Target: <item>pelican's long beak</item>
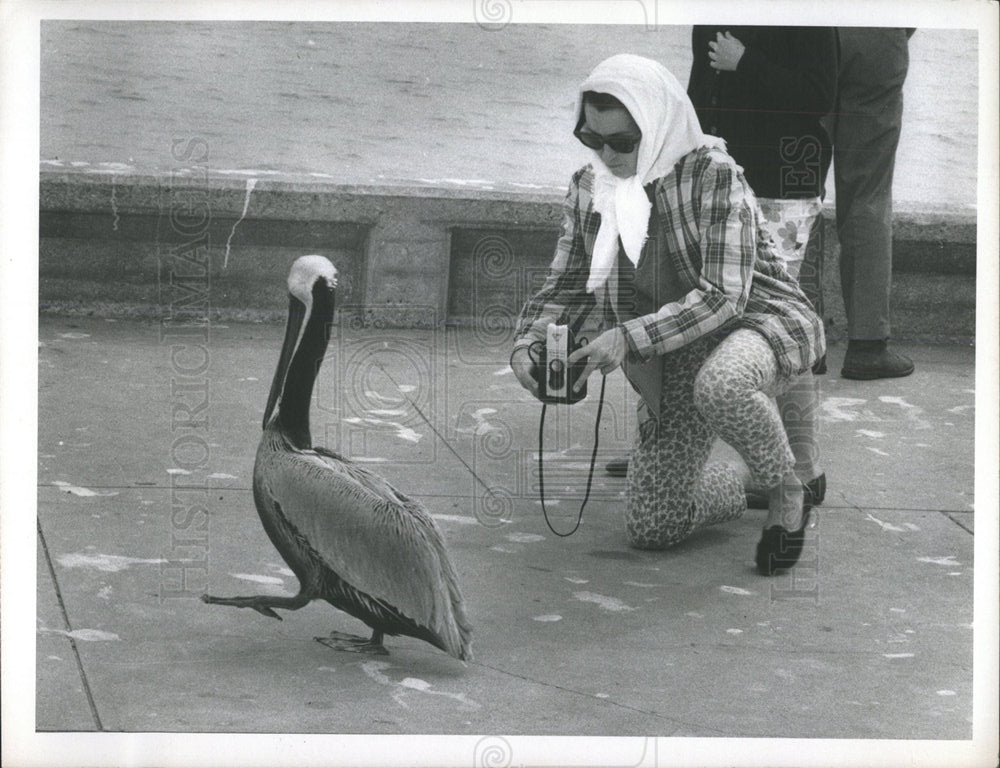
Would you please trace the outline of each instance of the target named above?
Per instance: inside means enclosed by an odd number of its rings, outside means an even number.
[[[271,386],[262,422],[262,428],[266,428],[283,390],[288,369],[298,343],[302,326],[306,318],[307,308],[300,300],[290,294],[288,315],[284,339],[278,363]]]

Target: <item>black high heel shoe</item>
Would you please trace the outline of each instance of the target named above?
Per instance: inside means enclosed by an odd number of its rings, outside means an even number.
[[[758,573],[765,576],[773,576],[777,570],[792,568],[798,561],[804,546],[805,532],[809,522],[812,505],[807,500],[803,505],[801,528],[791,533],[778,524],[764,529],[756,550],[756,564]]]

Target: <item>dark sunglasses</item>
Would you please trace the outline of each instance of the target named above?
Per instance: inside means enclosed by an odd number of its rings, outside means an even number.
[[[588,148],[599,151],[606,145],[618,154],[628,154],[634,151],[641,140],[641,136],[617,135],[606,137],[590,130],[586,130],[581,127],[574,131],[575,137]]]

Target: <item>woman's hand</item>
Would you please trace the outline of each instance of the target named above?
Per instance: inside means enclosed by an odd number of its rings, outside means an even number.
[[[531,374],[532,369],[535,364],[530,355],[527,346],[516,349],[510,358],[510,365],[519,383],[535,397],[539,398],[538,384]]]
[[[626,356],[627,346],[623,329],[619,325],[601,334],[592,342],[580,348],[569,355],[566,364],[571,365],[580,359],[586,357],[587,362],[574,386],[574,392],[578,391],[595,368],[599,368],[606,375],[623,364]]]
[[[728,31],[724,34],[718,31],[716,41],[709,43],[709,52],[710,66],[716,70],[725,71],[735,71],[745,50],[745,46]]]

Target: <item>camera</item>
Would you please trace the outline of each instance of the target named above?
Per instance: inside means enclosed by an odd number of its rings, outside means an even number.
[[[532,346],[537,356],[531,373],[539,385],[539,394],[542,402],[557,404],[572,404],[585,399],[587,393],[585,380],[577,393],[572,389],[586,366],[586,358],[569,365],[567,361],[570,354],[588,343],[586,338],[575,339],[572,329],[567,325],[548,324],[545,343],[536,342]]]

